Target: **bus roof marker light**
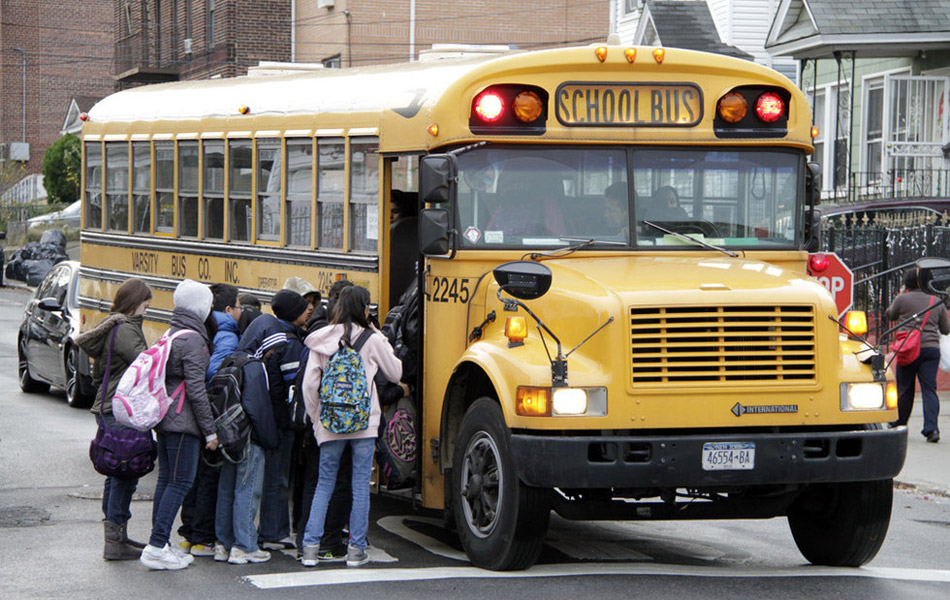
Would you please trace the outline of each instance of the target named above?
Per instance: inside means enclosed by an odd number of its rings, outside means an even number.
[[[652,53],[655,60],[657,64],[662,64],[664,60],[665,56],[665,50],[662,48],[655,48]]]
[[[755,104],[755,110],[756,114],[760,120],[766,123],[773,123],[782,117],[785,112],[785,104],[781,97],[772,92],[765,92],[758,97]]]
[[[808,257],[809,265],[813,273],[822,273],[829,267],[829,259],[825,254],[817,253]]]
[[[497,92],[491,91],[486,91],[476,97],[474,105],[474,112],[478,115],[480,119],[486,122],[494,122],[500,119],[504,111],[505,105],[503,98]]]
[[[428,133],[434,137],[438,135],[439,131],[439,127],[438,124],[434,123],[430,125],[429,125],[427,129]]]
[[[634,63],[636,56],[636,52],[637,52],[636,48],[626,48],[624,51],[624,55],[628,63]]]
[[[85,122],[86,121],[90,118],[89,117],[88,113],[84,112],[82,112],[79,116],[80,120]]]
[[[605,62],[607,55],[608,50],[606,46],[598,46],[595,50],[595,55],[600,62]]]
[[[730,92],[721,97],[718,103],[717,110],[720,117],[727,123],[737,123],[746,117],[748,110],[748,103],[743,95],[737,92]]]
[[[541,99],[535,92],[529,91],[521,91],[515,98],[512,104],[512,111],[517,120],[526,123],[530,123],[537,120],[541,115],[543,107]]]
[[[238,112],[243,115],[246,115],[250,113],[250,109],[247,105],[243,105],[238,108]]]
[[[820,130],[818,126],[812,126],[811,131],[811,136],[813,139],[818,137],[820,133]]]

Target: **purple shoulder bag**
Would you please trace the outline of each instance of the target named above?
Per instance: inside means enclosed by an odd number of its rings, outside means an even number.
[[[89,455],[95,470],[101,474],[122,479],[134,479],[142,477],[152,471],[157,457],[157,445],[150,430],[140,431],[133,429],[119,428],[108,425],[100,417],[97,433],[90,445]],[[100,395],[99,416],[103,416],[102,405],[105,401],[110,378],[111,360],[118,325],[112,329]]]

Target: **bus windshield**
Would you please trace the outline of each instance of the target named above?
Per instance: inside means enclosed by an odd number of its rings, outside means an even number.
[[[593,240],[593,246],[685,249],[701,247],[690,238],[723,247],[787,249],[795,247],[802,179],[803,154],[785,150],[741,149],[626,148],[612,147],[557,149],[541,148],[482,147],[459,156],[458,216],[463,248],[532,248],[560,246],[571,240]]]

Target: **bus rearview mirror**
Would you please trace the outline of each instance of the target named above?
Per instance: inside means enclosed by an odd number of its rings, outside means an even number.
[[[441,208],[427,208],[420,211],[419,224],[419,244],[421,253],[427,256],[440,256],[449,253],[449,211]]]
[[[820,164],[815,162],[808,162],[806,165],[806,185],[805,196],[806,204],[810,206],[817,206],[820,202],[822,182],[822,169]]]
[[[918,281],[920,289],[945,296],[950,292],[950,260],[933,257],[926,257],[920,259],[916,262],[918,270]]]
[[[437,204],[448,203],[454,200],[458,176],[457,164],[454,156],[446,154],[433,154],[421,158],[420,165],[420,197],[423,204]]]

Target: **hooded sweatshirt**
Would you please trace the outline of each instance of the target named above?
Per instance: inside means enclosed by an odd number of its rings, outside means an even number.
[[[377,437],[381,413],[379,399],[376,386],[371,384],[379,370],[389,382],[398,383],[402,374],[402,366],[385,336],[378,332],[369,337],[360,351],[371,393],[371,403],[370,422],[367,429],[349,434],[336,434],[328,431],[321,425],[319,389],[322,373],[333,353],[337,350],[344,331],[343,324],[336,324],[318,330],[310,334],[304,342],[310,352],[303,381],[303,394],[308,413],[313,423],[315,437],[320,446],[327,441],[369,438]],[[364,328],[354,324],[351,329],[350,343],[355,344]]]
[[[96,388],[96,397],[91,412],[98,414],[101,410],[103,414],[112,414],[112,398],[122,374],[141,352],[148,348],[142,328],[142,316],[129,316],[119,313],[113,313],[92,329],[80,335],[77,339],[77,344],[94,362],[92,374],[94,384]],[[102,383],[109,350],[110,338],[114,329],[116,333],[110,365],[110,371],[105,398],[102,397]]]

